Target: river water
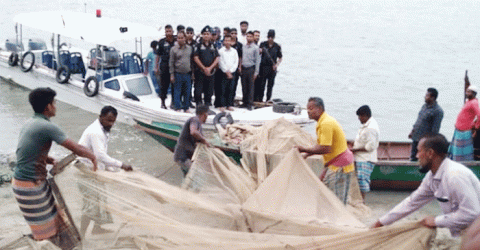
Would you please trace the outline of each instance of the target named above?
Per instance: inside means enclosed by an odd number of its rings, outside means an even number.
[[[276,29],[276,41],[282,45],[284,59],[277,76],[274,97],[299,103],[305,106],[309,96],[318,96],[324,99],[327,112],[341,123],[349,139],[354,138],[359,124],[354,111],[364,103],[370,106],[381,130],[381,140],[408,141],[407,136],[424,101],[425,90],[430,86],[439,89],[438,101],[445,113],[440,132],[450,138],[453,133],[455,119],[463,103],[462,99],[465,70],[469,70],[470,81],[475,85],[480,77],[480,58],[477,53],[480,39],[478,16],[480,6],[476,0],[403,1],[387,0],[383,1],[327,0],[282,1],[278,0],[255,2],[222,0],[200,1],[183,0],[155,2],[144,0],[129,1],[123,0],[51,0],[23,1],[3,0],[0,12],[0,41],[13,37],[15,33],[13,19],[16,13],[53,10],[94,11],[101,8],[103,15],[159,27],[166,24],[192,26],[198,33],[204,25],[238,27],[241,20],[249,20],[251,30],[260,30],[264,40],[268,29]],[[143,133],[123,124],[118,124],[113,128],[110,149],[113,156],[133,164],[157,176],[171,176],[172,183],[178,183],[178,173],[170,170],[171,154]],[[32,114],[27,101],[28,92],[0,81],[0,154],[14,153],[20,127]],[[97,116],[66,104],[60,104],[57,117],[52,119],[63,128],[71,138],[78,140],[82,132]],[[49,34],[43,34],[24,27],[24,36],[42,37],[49,42]],[[133,46],[120,43],[121,49],[133,51]],[[53,153],[59,155],[66,153],[59,147],[54,147]],[[151,39],[144,39],[144,54]],[[161,36],[161,32],[151,36],[157,39]]]
[[[269,28],[274,28],[277,34],[276,41],[282,45],[284,56],[274,90],[274,97],[299,103],[305,106],[309,96],[318,96],[324,99],[327,112],[336,118],[342,125],[348,138],[354,138],[359,125],[355,112],[359,106],[366,104],[370,106],[381,130],[381,140],[408,141],[407,137],[420,109],[427,87],[436,87],[440,92],[438,100],[445,113],[440,132],[451,138],[453,132],[455,119],[462,105],[462,92],[465,70],[469,70],[470,80],[474,85],[480,77],[480,57],[475,53],[478,49],[480,22],[475,21],[480,8],[476,0],[457,1],[453,0],[430,1],[426,0],[397,1],[393,0],[379,1],[369,0],[361,1],[347,0],[261,1],[254,4],[249,1],[227,1],[223,0],[197,1],[186,0],[155,2],[144,0],[129,1],[123,0],[53,0],[23,1],[1,0],[5,3],[0,11],[0,42],[15,35],[13,17],[18,13],[59,9],[93,13],[97,9],[102,9],[102,15],[160,27],[166,24],[192,26],[198,33],[204,25],[238,27],[241,20],[249,20],[251,29],[261,31],[263,41]],[[50,34],[43,34],[24,27],[24,38],[37,36],[49,41]],[[133,42],[119,45],[125,50],[134,51]],[[144,55],[150,40],[144,39]],[[163,32],[151,35],[157,39]]]

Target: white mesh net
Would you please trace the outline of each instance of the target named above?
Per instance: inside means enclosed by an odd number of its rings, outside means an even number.
[[[127,172],[90,171],[80,161],[69,165],[62,173],[55,175],[55,180],[71,214],[75,225],[84,235],[82,242],[83,249],[340,249],[428,249],[430,240],[436,231],[421,226],[417,222],[401,223],[371,230],[358,220],[319,179],[309,165],[295,149],[285,150],[286,146],[272,146],[267,144],[257,146],[264,149],[264,159],[272,152],[283,154],[266,173],[262,182],[258,182],[254,172],[246,172],[254,167],[250,166],[239,166],[218,150],[201,145],[197,147],[191,169],[181,188],[173,186],[139,171]],[[40,243],[28,241],[25,237],[15,243],[26,245]],[[23,246],[3,244],[2,249],[16,249]],[[82,230],[82,222],[87,217],[94,221],[87,220],[86,230]],[[104,230],[100,233],[93,227],[96,222]],[[305,143],[296,139],[285,139],[291,143]],[[286,145],[283,140],[275,141]],[[38,249],[56,249],[47,247]],[[274,162],[270,159],[264,163]]]

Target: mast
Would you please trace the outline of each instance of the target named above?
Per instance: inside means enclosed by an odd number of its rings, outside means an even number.
[[[467,89],[470,85],[470,84],[468,76],[468,70],[466,70],[465,74],[464,83],[465,81],[464,88],[464,103],[465,103],[467,98],[466,97],[466,93]]]

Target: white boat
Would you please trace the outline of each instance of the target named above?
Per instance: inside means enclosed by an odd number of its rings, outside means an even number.
[[[168,109],[160,109],[161,103],[150,78],[142,73],[141,44],[141,37],[160,37],[158,29],[143,25],[105,17],[98,17],[94,14],[67,12],[50,11],[20,14],[13,19],[16,24],[17,37],[7,41],[7,45],[16,47],[17,52],[5,50],[0,50],[0,77],[6,80],[31,89],[39,87],[49,87],[57,91],[57,99],[97,114],[104,105],[111,105],[117,108],[121,115],[119,120],[130,124],[134,123],[133,118],[149,123],[160,122],[183,126],[187,119],[194,115],[194,110],[190,113],[183,113]],[[299,109],[292,104],[278,103],[276,113],[273,106],[260,107],[250,111],[242,108],[237,108],[233,111],[229,112],[234,122],[243,124],[260,125],[266,121],[283,117],[287,120],[300,125],[311,123],[305,110]],[[52,42],[50,51],[44,44],[34,39],[25,39],[22,28],[23,26],[44,31],[52,34]],[[115,42],[135,39],[135,53],[121,53],[111,45]],[[90,51],[73,48],[61,42],[65,37],[96,45]],[[209,115],[205,125],[205,129],[214,129],[215,115]],[[217,114],[221,114],[219,110],[211,108]],[[24,46],[25,41],[29,41],[29,46]],[[32,48],[42,48],[39,50],[32,50]],[[140,53],[136,52],[140,46]]]

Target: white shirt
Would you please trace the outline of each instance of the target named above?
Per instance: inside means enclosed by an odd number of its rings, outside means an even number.
[[[243,43],[241,44],[245,46],[247,43],[247,38],[246,40],[247,35],[245,34],[244,36],[240,31],[240,35],[238,37],[237,35],[238,41],[238,42]]]
[[[236,72],[236,71],[238,67],[238,62],[239,60],[237,51],[233,48],[231,48],[227,50],[226,47],[222,47],[219,51],[220,60],[219,61],[219,68],[220,68],[222,72],[226,73],[228,71],[232,73]]]
[[[377,162],[377,149],[379,146],[379,129],[378,124],[374,118],[370,117],[368,121],[364,124],[362,124],[357,134],[354,142],[353,149],[361,148],[365,148],[368,152],[355,152],[354,156],[356,161],[361,162],[367,162],[365,161],[373,162]]]
[[[122,166],[122,162],[111,157],[107,154],[108,148],[109,132],[105,131],[98,119],[87,127],[80,138],[79,143],[89,149],[93,152],[97,159],[98,165],[98,169],[105,170],[109,167],[119,168]]]
[[[423,206],[434,199],[438,200],[443,213],[435,218],[435,224],[439,227],[445,227],[450,229],[452,236],[459,236],[461,231],[469,226],[480,214],[480,182],[473,172],[465,166],[446,158],[442,163],[436,174],[433,177],[431,170],[427,173],[418,189],[415,191],[387,214],[378,220],[384,225],[388,225],[404,217]]]

